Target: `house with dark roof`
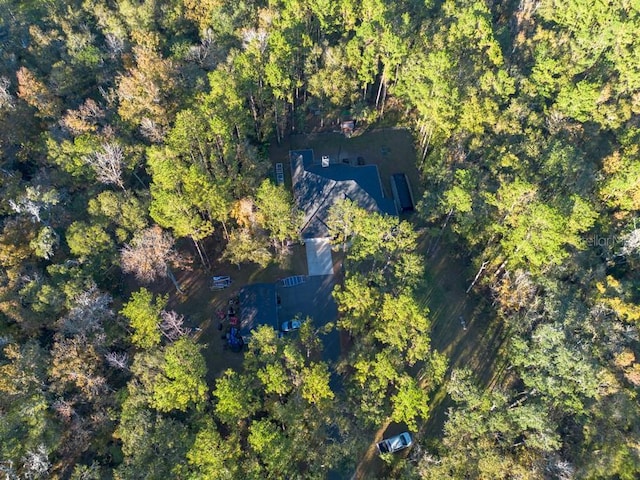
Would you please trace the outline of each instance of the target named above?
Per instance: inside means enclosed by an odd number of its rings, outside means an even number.
[[[304,221],[301,235],[304,240],[329,238],[328,228],[326,223],[331,206],[341,199],[349,199],[368,211],[392,215],[398,214],[394,200],[384,197],[379,171],[376,165],[361,165],[355,166],[342,163],[331,163],[326,156],[319,161],[314,159],[313,150],[298,150],[290,152],[293,190],[294,196],[297,206],[304,214]]]

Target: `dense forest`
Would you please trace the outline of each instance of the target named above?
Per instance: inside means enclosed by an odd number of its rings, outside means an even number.
[[[379,465],[359,478],[454,479],[634,479],[640,477],[640,343],[640,123],[640,3],[634,0],[342,0],[0,0],[0,471],[6,479],[285,479],[352,478],[379,428],[396,421],[415,434],[409,454],[385,454]],[[412,131],[423,196],[409,221],[365,212],[346,200],[330,212],[336,250],[345,256],[344,278],[334,292],[340,314],[336,326],[350,341],[336,366],[320,360],[321,332],[307,321],[297,337],[280,338],[271,327],[257,329],[240,369],[228,369],[207,383],[206,339],[196,339],[154,284],[165,278],[181,290],[176,274],[186,268],[207,272],[219,260],[259,269],[282,260],[301,227],[289,190],[272,183],[269,145],[286,144],[288,137],[332,125],[348,110],[361,129],[400,126]],[[432,348],[429,306],[417,301],[430,267],[426,245],[449,249],[468,265],[468,294],[505,334],[499,354],[503,368],[487,381],[471,368],[452,368],[448,356]],[[426,432],[436,396],[451,398],[442,429]],[[210,245],[217,244],[222,258],[212,257]]]

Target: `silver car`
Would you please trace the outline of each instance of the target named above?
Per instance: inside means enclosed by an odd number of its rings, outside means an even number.
[[[391,453],[399,451],[407,448],[412,445],[413,441],[411,436],[408,432],[404,432],[400,434],[383,440],[377,444],[377,446],[379,453]]]
[[[286,333],[292,331],[297,330],[301,327],[301,322],[297,320],[292,320],[290,321],[286,321],[282,323],[281,327],[281,331]]]

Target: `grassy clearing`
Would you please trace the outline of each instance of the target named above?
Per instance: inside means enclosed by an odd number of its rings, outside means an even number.
[[[426,258],[426,276],[422,286],[417,292],[421,304],[429,309],[432,326],[431,336],[433,349],[446,354],[450,362],[450,369],[466,367],[474,371],[482,383],[488,386],[497,381],[505,367],[499,353],[505,338],[501,323],[492,312],[489,301],[473,293],[467,294],[466,290],[475,273],[466,260],[456,253],[457,246],[443,239],[438,248]],[[315,156],[327,155],[338,159],[363,157],[367,164],[376,164],[379,169],[385,196],[391,197],[389,177],[392,173],[403,172],[409,176],[416,198],[421,198],[423,182],[416,167],[413,139],[409,131],[402,129],[377,129],[348,139],[338,133],[320,133],[292,136],[280,145],[271,145],[270,152],[272,161],[284,163],[287,185],[290,185],[288,151],[294,149],[312,148]],[[417,438],[429,442],[441,438],[447,410],[452,405],[444,385],[433,394],[431,415],[421,427]],[[376,478],[385,468],[372,443],[359,462],[355,478]],[[418,251],[426,252],[431,239],[423,233]],[[374,435],[374,440],[379,442],[389,425],[385,423]],[[466,329],[461,322],[461,318],[465,323]]]
[[[449,372],[455,368],[468,368],[473,371],[481,383],[487,387],[495,384],[501,378],[505,366],[501,353],[506,336],[503,330],[503,323],[495,316],[489,301],[472,292],[467,295],[466,290],[475,273],[470,267],[469,263],[455,254],[455,246],[442,243],[431,256],[427,257],[427,271],[426,280],[418,293],[421,304],[429,308],[432,325],[431,337],[433,349],[446,354],[450,362]],[[421,428],[421,436],[429,441],[441,437],[447,410],[452,404],[444,385],[434,393],[431,405],[431,414],[428,420]],[[461,318],[465,323],[464,327]]]
[[[499,382],[504,373],[505,364],[500,353],[506,336],[501,323],[492,312],[490,302],[474,293],[467,294],[466,290],[475,273],[470,267],[470,263],[456,253],[456,246],[443,241],[439,247],[429,256],[425,258],[426,268],[425,280],[416,292],[421,305],[429,309],[429,316],[432,326],[431,332],[432,348],[445,354],[449,360],[449,373],[454,368],[466,367],[471,369],[486,387]],[[434,392],[431,402],[431,415],[420,427],[417,437],[419,442],[428,444],[442,437],[447,411],[453,404],[446,392],[446,384]],[[356,479],[379,478],[386,467],[379,457],[375,448],[375,442],[381,440],[389,424],[385,423],[375,434],[374,441],[362,456],[355,475]],[[419,247],[420,252],[426,252],[431,238],[423,235]],[[466,330],[461,323],[460,317],[465,321]]]

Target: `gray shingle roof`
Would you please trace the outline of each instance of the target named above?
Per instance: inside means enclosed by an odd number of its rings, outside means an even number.
[[[299,209],[305,213],[304,226],[301,233],[303,238],[322,238],[328,236],[328,229],[326,225],[329,210],[336,201],[346,198],[350,199],[366,210],[393,215],[398,215],[393,199],[384,198],[377,165],[354,166],[341,164],[332,164],[326,167],[314,163],[313,150],[299,150],[290,152],[294,198]]]

